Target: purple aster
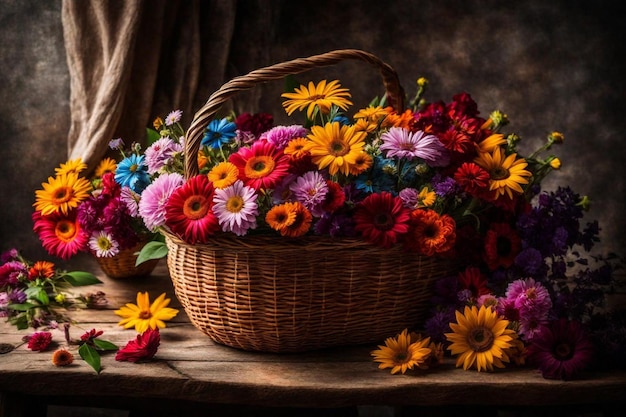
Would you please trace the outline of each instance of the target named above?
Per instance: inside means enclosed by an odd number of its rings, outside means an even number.
[[[237,180],[234,184],[223,189],[216,189],[215,194],[213,199],[214,203],[213,210],[224,232],[231,232],[239,236],[245,235],[249,229],[255,229],[257,225],[256,218],[258,214],[257,197],[255,189],[244,185],[241,180]]]
[[[17,249],[13,248],[4,252],[0,255],[0,264],[3,264],[9,261],[16,260],[18,260],[19,253]]]
[[[260,140],[265,139],[279,149],[284,149],[291,140],[297,138],[302,137],[306,137],[308,133],[306,129],[302,126],[298,125],[291,125],[289,126],[277,126],[271,129],[264,133],[260,135]]]
[[[164,122],[166,126],[170,126],[180,121],[182,117],[182,111],[180,110],[177,110],[170,112],[166,117]]]
[[[514,263],[522,270],[525,275],[536,276],[545,274],[547,266],[544,262],[544,259],[539,250],[532,247],[524,249],[516,256]]]
[[[119,138],[118,138],[110,140],[109,143],[109,148],[113,150],[122,150],[124,147],[124,143],[123,139]]]
[[[353,218],[345,213],[326,213],[315,223],[314,228],[316,234],[321,235],[328,235],[331,237],[352,237],[356,235]]]
[[[110,233],[104,231],[100,231],[94,233],[89,240],[89,246],[91,250],[95,253],[97,257],[112,257],[118,254],[120,250],[120,246]]]
[[[443,144],[439,140],[436,136],[426,134],[422,131],[412,132],[406,129],[398,127],[393,127],[381,135],[382,144],[379,149],[386,152],[387,158],[398,157],[396,158],[410,160],[418,158],[422,159],[429,165],[434,167],[441,166],[445,166],[449,164],[449,155]]]
[[[325,212],[321,207],[325,200],[328,190],[328,186],[325,179],[323,177],[318,171],[310,171],[299,177],[290,185],[290,189],[293,193],[296,200],[302,203],[311,213],[314,217],[319,217]]]
[[[456,321],[455,314],[455,307],[447,307],[446,309],[435,312],[433,316],[426,320],[424,326],[426,334],[431,337],[431,341],[437,343],[448,343],[447,339],[444,334],[445,333],[450,332],[450,323],[454,322]]]
[[[159,176],[143,191],[141,200],[139,204],[139,213],[143,219],[144,223],[148,229],[153,231],[165,224],[165,206],[169,198],[175,189],[182,185],[184,181],[183,175],[176,173],[167,173]]]
[[[568,380],[573,379],[581,372],[587,368],[593,359],[593,345],[582,325],[578,322],[565,319],[552,321],[549,326],[543,326],[537,333],[528,348],[528,361],[540,370],[544,378]]]
[[[8,293],[9,299],[11,303],[21,304],[27,301],[27,295],[24,290],[20,288],[17,288],[12,290]]]
[[[145,150],[145,162],[148,168],[148,172],[151,176],[160,171],[164,168],[172,164],[175,155],[183,152],[182,146],[168,137],[162,137],[156,141]]]
[[[445,177],[438,173],[432,177],[431,182],[433,189],[438,196],[442,197],[453,196],[460,192],[460,188],[457,182],[453,178],[449,177]]]

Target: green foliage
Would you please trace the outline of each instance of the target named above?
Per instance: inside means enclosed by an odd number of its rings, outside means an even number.
[[[71,285],[76,287],[81,286],[93,285],[103,283],[96,276],[90,273],[82,271],[74,271],[65,273],[61,277]]]
[[[135,266],[141,265],[140,264],[149,260],[158,259],[164,258],[168,254],[168,249],[165,243],[161,241],[151,241],[146,244],[141,250],[137,258]]]

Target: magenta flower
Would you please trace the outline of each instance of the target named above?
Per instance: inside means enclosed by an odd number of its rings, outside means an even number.
[[[266,132],[261,134],[260,139],[261,140],[265,139],[279,149],[284,149],[291,140],[297,138],[302,137],[306,137],[308,133],[306,129],[302,126],[298,125],[292,125],[288,126],[277,126],[271,129]]]
[[[43,351],[47,350],[52,341],[52,333],[45,331],[40,332],[36,332],[29,336],[28,337],[28,342],[27,346],[30,350],[43,352]]]
[[[538,331],[528,349],[528,361],[540,370],[544,378],[568,380],[573,379],[591,363],[593,355],[593,345],[586,332],[579,322],[561,319],[553,321],[549,326],[544,326]]]
[[[148,172],[151,176],[164,168],[172,164],[175,155],[183,151],[181,144],[174,141],[168,137],[162,137],[156,141],[145,150],[145,162],[148,168]]]

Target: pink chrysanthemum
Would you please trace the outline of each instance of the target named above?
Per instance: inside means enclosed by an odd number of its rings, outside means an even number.
[[[258,215],[257,196],[253,188],[245,186],[242,181],[237,180],[234,184],[223,189],[215,189],[213,210],[218,219],[223,231],[234,233],[239,236],[245,235],[249,229],[255,229],[257,225],[256,216]]]
[[[168,137],[162,137],[156,141],[145,150],[145,157],[144,161],[148,168],[148,173],[153,175],[172,163],[174,155],[183,151],[182,146]]]
[[[163,174],[158,177],[143,191],[139,206],[139,213],[143,219],[144,223],[149,230],[154,230],[165,224],[165,206],[169,198],[176,188],[180,187],[183,183],[184,179],[182,175],[178,173],[170,173],[168,174]]]
[[[328,190],[328,185],[326,181],[318,171],[310,171],[299,177],[290,185],[290,189],[293,193],[296,200],[300,202],[310,211],[313,216],[320,217],[324,212],[322,205],[324,204]]]
[[[382,144],[380,150],[385,151],[388,158],[395,157],[410,160],[417,158],[424,159],[429,166],[445,166],[449,164],[449,156],[447,151],[443,145],[436,136],[427,134],[420,130],[416,132],[412,132],[406,129],[398,127],[393,127],[381,135]]]
[[[79,252],[87,250],[89,235],[83,231],[77,220],[75,211],[72,211],[66,216],[59,213],[52,214],[48,216],[42,216],[40,212],[34,212],[32,216],[34,223],[33,229],[38,235],[45,250],[50,254],[65,260],[69,259]]]
[[[371,243],[385,248],[389,248],[395,244],[401,236],[407,233],[409,229],[410,210],[402,206],[402,200],[398,197],[394,197],[390,192],[382,192],[369,195],[357,207],[354,216],[356,230],[361,233],[366,240]]]
[[[549,314],[552,307],[552,301],[548,290],[540,283],[531,278],[526,279],[520,279],[512,282],[508,285],[505,296],[508,301],[518,310],[519,314],[520,329],[519,333],[523,335],[526,340],[532,339],[533,335],[539,330],[540,325],[547,323]]]
[[[126,207],[128,211],[128,214],[132,217],[139,217],[139,202],[141,199],[141,195],[132,190],[130,187],[122,187],[120,194],[120,199]]]
[[[239,171],[239,178],[247,185],[257,190],[262,189],[271,189],[283,178],[287,175],[289,168],[289,157],[270,143],[266,141],[257,141],[249,148],[241,148],[229,157],[229,161],[235,165]]]
[[[297,138],[305,138],[308,132],[303,126],[297,125],[291,125],[289,126],[277,126],[260,135],[260,139],[266,139],[270,143],[271,143],[278,149],[284,149],[291,140]]]
[[[212,210],[214,193],[214,188],[212,184],[208,179],[206,175],[201,174],[189,179],[172,193],[165,207],[165,225],[187,242],[191,244],[201,243],[207,243],[209,237],[219,230],[220,226],[217,218]]]

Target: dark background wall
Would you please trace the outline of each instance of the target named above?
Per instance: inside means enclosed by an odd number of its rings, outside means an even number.
[[[570,185],[579,193],[589,195],[594,203],[588,219],[599,219],[602,230],[602,251],[625,253],[625,223],[624,134],[626,130],[626,93],[625,16],[617,12],[617,2],[601,1],[532,0],[524,1],[437,0],[419,1],[323,1],[300,0],[270,2],[277,24],[267,28],[274,40],[270,53],[272,63],[340,48],[359,48],[373,52],[396,69],[407,92],[413,94],[416,79],[423,75],[430,80],[429,98],[449,101],[454,94],[466,90],[477,102],[483,116],[498,108],[509,116],[512,129],[523,138],[522,150],[531,151],[554,129],[565,133],[565,145],[554,149],[563,162],[562,171],[552,174],[547,186]],[[69,78],[63,43],[61,19],[61,0],[0,0],[0,148],[3,156],[0,165],[0,250],[18,247],[30,258],[44,255],[30,222],[35,190],[67,156],[66,135],[69,128]],[[356,102],[364,103],[383,92],[378,74],[365,64],[346,64],[298,76],[299,81],[337,78],[350,89]],[[279,114],[281,82],[262,87],[262,109]],[[245,51],[238,51],[237,62],[245,62]],[[253,69],[243,66],[234,70],[241,74]],[[254,13],[245,8],[245,2],[241,2],[243,13]]]

